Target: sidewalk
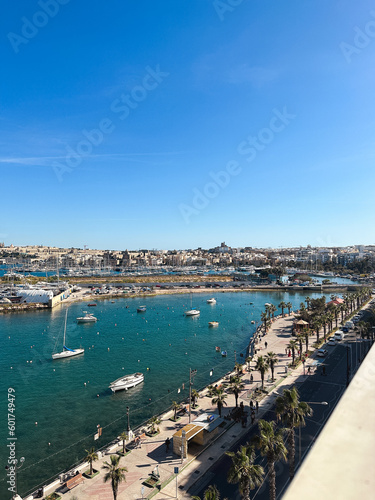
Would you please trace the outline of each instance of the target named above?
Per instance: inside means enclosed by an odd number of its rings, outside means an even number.
[[[176,498],[176,481],[173,468],[179,467],[178,481],[178,495],[179,499],[191,497],[186,492],[223,454],[226,450],[244,434],[248,432],[251,418],[244,429],[239,422],[228,421],[221,434],[203,451],[197,451],[195,456],[190,454],[181,464],[181,457],[174,454],[171,445],[167,453],[165,441],[168,436],[171,440],[174,433],[188,423],[188,415],[184,416],[176,423],[168,419],[173,415],[172,411],[161,416],[160,434],[154,437],[143,437],[141,445],[120,460],[120,466],[127,467],[126,483],[121,483],[118,492],[118,500],[137,500],[142,498],[142,487],[144,487],[143,498],[153,498],[160,500]],[[267,381],[267,373],[265,379],[265,389],[275,388],[260,403],[255,423],[269,407],[277,396],[274,393],[276,385],[278,393],[294,384],[294,380],[303,374],[303,365],[287,373],[284,367],[292,361],[288,356],[286,347],[291,338],[291,331],[294,314],[275,320],[266,336],[260,338],[256,345],[257,355],[264,355],[271,350],[277,354],[279,361],[275,369],[275,382]],[[113,496],[110,483],[103,483],[104,472],[101,468],[104,461],[110,461],[109,453],[92,464],[101,473],[92,479],[85,479],[84,483],[77,486],[69,492],[62,495],[64,500],[71,500],[75,497],[81,500],[111,500]],[[239,398],[238,405],[242,401],[248,411],[254,388],[260,385],[261,380],[259,372],[252,371],[253,382],[250,381],[250,372],[243,373],[242,378],[245,388]],[[206,396],[207,390],[200,391],[201,398],[196,403],[200,406],[191,412],[191,421],[203,412],[216,410],[211,403],[211,398]],[[152,471],[158,471],[162,488],[160,492],[155,488],[142,485]],[[235,397],[229,393],[222,414],[224,418],[235,405]],[[111,454],[122,450],[122,441],[116,449],[111,450]],[[306,368],[312,363],[313,359],[307,358]],[[267,350],[264,346],[267,341]],[[197,445],[192,449],[197,450]]]

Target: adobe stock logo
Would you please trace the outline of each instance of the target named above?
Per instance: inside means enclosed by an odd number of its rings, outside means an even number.
[[[213,2],[213,6],[220,20],[223,21],[224,19],[224,14],[228,12],[232,12],[236,9],[234,8],[238,6],[245,0],[214,0]]]
[[[44,27],[48,24],[50,19],[56,16],[60,10],[60,6],[68,4],[71,0],[41,0],[37,3],[41,9],[35,12],[32,17],[31,20],[24,16],[21,18],[22,24],[21,31],[21,35],[10,31],[7,36],[15,53],[18,54],[20,50],[20,46],[29,44],[27,43],[38,34],[40,29]]]
[[[65,150],[66,155],[62,157],[62,161],[53,161],[52,166],[59,182],[62,182],[64,174],[72,172],[75,169],[80,166],[84,159],[91,156],[94,152],[95,148],[99,147],[109,135],[113,133],[118,125],[114,118],[121,121],[126,120],[129,116],[148,96],[152,92],[169,76],[169,73],[161,70],[159,64],[153,68],[148,65],[145,69],[145,73],[139,85],[134,86],[127,94],[123,93],[117,98],[112,101],[110,105],[110,110],[113,114],[115,118],[104,117],[97,123],[95,128],[88,130],[84,128],[81,132],[81,139],[73,145],[66,145]]]
[[[361,53],[363,49],[367,47],[371,42],[372,39],[375,38],[375,19],[367,21],[366,25],[362,29],[357,26],[353,27],[355,34],[353,41],[353,45],[345,42],[341,42],[339,46],[347,62],[351,63],[353,54],[357,55]],[[375,11],[370,11],[370,15],[375,18]]]
[[[181,203],[178,207],[181,214],[186,224],[191,222],[191,217],[199,215],[209,204],[211,200],[215,198],[229,185],[231,178],[240,174],[242,170],[240,163],[235,160],[227,162],[225,169],[215,172],[211,171],[209,175],[211,179],[206,183],[202,189],[194,188],[192,200],[190,204]],[[288,113],[285,105],[281,112],[276,108],[273,109],[273,115],[269,122],[267,127],[260,129],[256,135],[249,135],[245,140],[240,142],[237,147],[237,153],[242,156],[245,156],[245,160],[249,163],[253,162],[260,152],[264,151],[269,144],[273,141],[276,135],[280,133],[295,119],[296,115]]]

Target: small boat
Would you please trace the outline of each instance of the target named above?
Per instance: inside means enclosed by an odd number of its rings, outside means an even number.
[[[93,314],[86,312],[88,311],[84,311],[82,312],[86,315],[77,318],[77,323],[94,323],[98,320],[97,319]]]
[[[215,348],[216,352],[220,352],[221,350],[219,346],[216,346]]]
[[[185,316],[195,316],[200,314],[200,311],[196,309],[192,309],[188,311],[185,311]]]
[[[221,353],[222,357],[226,357],[227,355],[227,351],[221,351]]]
[[[255,321],[253,320],[252,319],[251,324],[255,324]]]
[[[128,375],[120,378],[112,382],[109,386],[113,393],[114,392],[121,390],[128,390],[128,389],[136,386],[144,381],[144,375],[141,373],[133,373],[135,374]]]
[[[208,323],[209,327],[217,327],[219,324],[220,323],[216,321],[212,321]]]
[[[211,298],[206,300],[207,304],[216,304],[216,300],[215,298]]]
[[[191,305],[190,303],[191,309],[189,310],[184,312],[185,316],[196,316],[200,314],[200,311],[192,307],[192,293],[191,295]]]
[[[253,302],[248,303],[251,305],[253,305]]]
[[[88,303],[88,305],[87,303],[88,307],[96,307],[97,305],[97,303]]]
[[[146,312],[146,306],[140,306],[137,308],[137,312]]]
[[[79,355],[84,353],[84,349],[80,348],[81,349],[71,349],[65,346],[66,331],[66,327],[68,310],[66,312],[64,330],[63,345],[63,349],[62,351],[58,353],[52,354],[52,359],[54,360],[67,358]]]

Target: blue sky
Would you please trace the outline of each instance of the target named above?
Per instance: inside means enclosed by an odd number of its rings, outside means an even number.
[[[374,243],[374,158],[375,102],[374,98],[375,12],[372,1],[341,0],[290,0],[286,3],[273,0],[147,0],[132,1],[22,0],[10,3],[0,21],[1,46],[0,164],[1,196],[0,241],[21,245],[34,244],[116,249],[213,247],[223,241],[232,246],[284,247],[297,245],[330,246]]]

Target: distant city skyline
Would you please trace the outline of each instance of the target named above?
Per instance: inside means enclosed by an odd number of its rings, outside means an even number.
[[[0,142],[1,206],[0,242],[17,245],[37,244],[64,247],[82,247],[115,249],[164,249],[209,248],[224,240],[234,247],[338,247],[373,243],[375,222],[374,173],[374,99],[375,13],[372,1],[318,0],[309,3],[290,0],[287,10],[280,2],[245,1],[239,2],[190,0],[184,3],[171,0],[132,2],[90,2],[89,17],[86,5],[68,0],[22,0],[9,4],[1,21],[3,74],[1,79]]]

